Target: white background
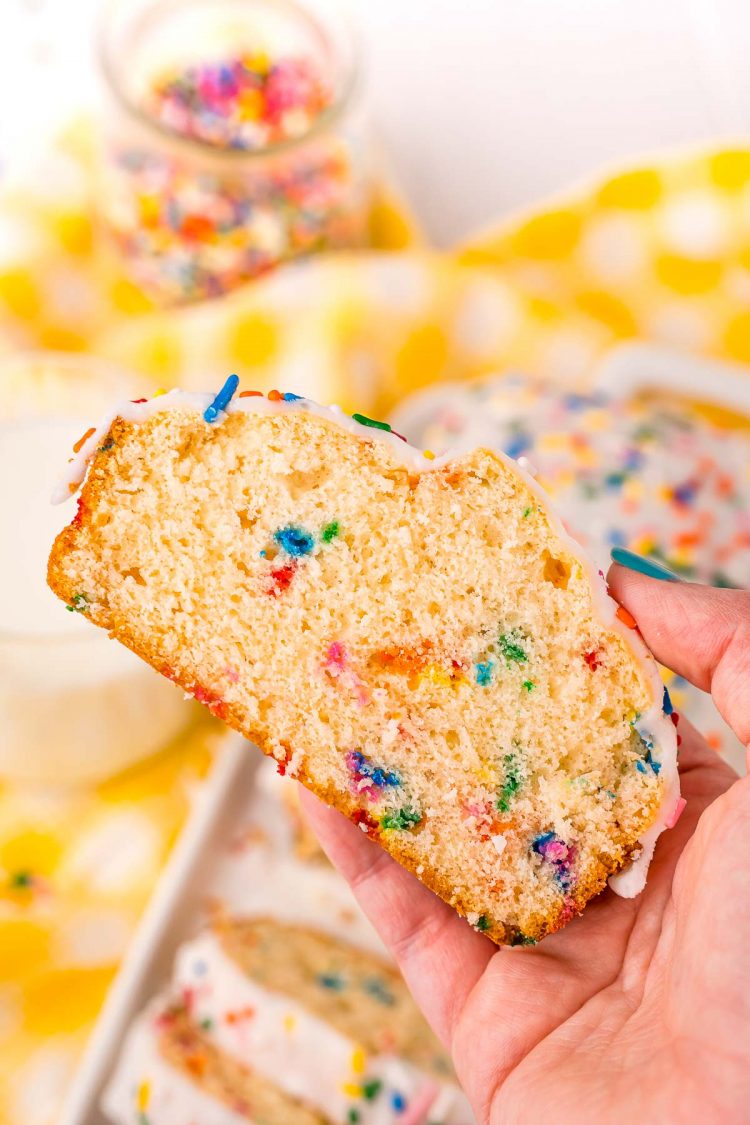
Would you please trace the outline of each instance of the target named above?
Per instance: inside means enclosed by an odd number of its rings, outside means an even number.
[[[750,137],[750,0],[348,0],[361,32],[368,68],[373,116],[388,145],[400,178],[435,242],[446,245],[515,208],[534,202],[601,168],[669,147],[720,137]],[[0,0],[0,156],[23,149],[71,105],[93,96],[92,24],[100,0]]]

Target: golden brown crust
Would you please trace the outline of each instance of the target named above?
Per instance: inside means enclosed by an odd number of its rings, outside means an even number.
[[[589,869],[555,912],[536,915],[523,933],[514,925],[484,915],[481,903],[469,902],[451,886],[441,873],[423,859],[418,864],[408,850],[400,846],[397,836],[363,821],[362,811],[348,794],[316,784],[303,765],[293,775],[319,798],[362,828],[421,882],[463,916],[479,916],[479,929],[497,945],[520,945],[533,944],[564,926],[573,916],[582,912],[588,902],[605,888],[609,876],[622,869],[639,846],[624,837],[613,839],[614,850],[623,857],[619,862],[611,856],[601,857],[597,866]],[[271,732],[247,726],[239,709],[227,702],[201,697],[199,684],[172,669],[166,669],[157,651],[137,641],[126,620],[114,620],[104,605],[90,605],[87,616],[159,672],[193,695],[228,726],[241,734],[284,769],[273,754]],[[72,523],[59,534],[53,546],[48,565],[48,584],[55,593],[70,606],[78,591],[66,573],[64,561],[76,548],[79,535],[92,521],[97,502],[114,470],[105,453],[99,450],[92,461],[79,498],[78,512]],[[114,421],[103,444],[123,445],[138,427],[119,418]]]
[[[248,1120],[264,1120],[270,1125],[283,1125],[292,1118],[300,1125],[330,1125],[330,1118],[315,1108],[275,1087],[271,1082],[251,1069],[252,1059],[245,1065],[229,1054],[220,1050],[207,1034],[194,1025],[188,1011],[183,1007],[176,1005],[163,1012],[159,1020],[158,1041],[160,1054],[173,1067],[189,1075],[191,1080],[209,1096],[221,1102],[236,1112],[247,1116]],[[145,1114],[140,1120],[147,1121]]]

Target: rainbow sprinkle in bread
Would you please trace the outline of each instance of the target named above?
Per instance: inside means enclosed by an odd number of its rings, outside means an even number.
[[[410,447],[384,423],[326,408],[294,395],[239,393],[233,376],[216,397],[176,392],[119,409],[83,441],[62,492],[73,493],[90,463],[76,518],[57,538],[49,565],[49,584],[66,603],[100,625],[275,758],[279,767],[339,809],[497,943],[527,944],[559,928],[605,886],[608,876],[624,895],[640,891],[657,836],[679,813],[675,730],[655,665],[629,615],[608,597],[605,584],[551,511],[546,496],[514,460],[484,449],[442,459]]]

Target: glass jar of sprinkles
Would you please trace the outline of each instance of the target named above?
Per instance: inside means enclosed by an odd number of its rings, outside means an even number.
[[[100,56],[109,94],[103,141],[101,213],[131,280],[160,304],[174,304],[218,295],[288,259],[325,248],[355,247],[364,244],[369,206],[370,173],[366,132],[358,90],[356,53],[346,20],[320,0],[299,5],[293,0],[114,0],[107,8],[100,35]]]

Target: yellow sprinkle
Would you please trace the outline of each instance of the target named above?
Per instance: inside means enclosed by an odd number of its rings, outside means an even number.
[[[147,1109],[149,1104],[151,1091],[151,1085],[147,1080],[140,1083],[137,1092],[137,1108],[139,1112],[145,1112]]]
[[[610,423],[610,415],[605,411],[601,409],[594,409],[592,408],[584,412],[582,416],[582,423],[586,431],[599,431],[607,428]]]
[[[543,452],[555,452],[568,449],[569,443],[569,439],[567,435],[563,434],[545,434],[538,439],[537,445],[539,450]]]
[[[341,1089],[345,1096],[355,1099],[362,1097],[362,1088],[359,1084],[353,1083],[342,1083]]]
[[[154,393],[153,398],[158,397],[163,395],[167,393],[165,389],[164,388],[160,388]]]
[[[496,772],[489,767],[485,765],[473,770],[474,775],[484,784],[491,785],[495,783],[497,779]]]
[[[641,537],[632,544],[632,550],[638,554],[649,555],[653,550],[656,545],[654,539],[651,537]]]
[[[296,1026],[297,1020],[293,1014],[290,1013],[286,1015],[285,1014],[283,1022],[284,1030],[288,1033],[293,1032]]]
[[[635,501],[643,497],[645,489],[642,481],[636,478],[631,478],[624,482],[622,489],[622,493],[625,499]]]
[[[351,1065],[352,1071],[356,1074],[360,1074],[364,1073],[366,1065],[366,1056],[364,1050],[360,1047],[356,1047],[352,1054]]]
[[[423,455],[426,459],[431,460],[435,460],[435,454],[430,450],[427,449],[423,451]]]
[[[426,681],[440,687],[455,687],[468,682],[465,676],[457,674],[453,671],[450,672],[434,663],[430,663],[420,674],[416,683],[421,683]]]

